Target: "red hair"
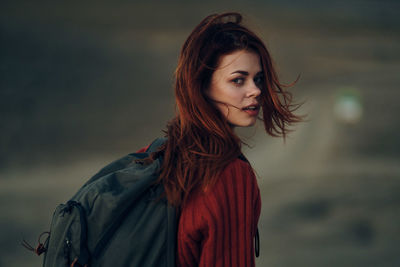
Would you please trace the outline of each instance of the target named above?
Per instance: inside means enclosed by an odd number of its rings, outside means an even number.
[[[256,52],[260,57],[262,69],[264,73],[264,83],[259,101],[262,108],[262,119],[267,133],[272,136],[286,136],[290,124],[301,121],[301,118],[292,112],[299,106],[291,104],[292,97],[290,93],[283,90],[284,86],[280,83],[268,51],[262,41],[251,31],[241,24],[242,16],[237,13],[224,13],[224,14],[208,16],[196,26],[183,45],[175,74],[175,97],[178,110],[176,117],[168,123],[166,131],[167,141],[160,152],[164,158],[163,165],[160,171],[159,181],[163,183],[168,201],[175,206],[183,205],[190,193],[199,188],[205,190],[216,182],[219,173],[231,162],[241,154],[241,141],[235,134],[226,119],[206,96],[205,91],[208,87],[213,73],[217,67],[220,57],[239,50],[250,50]]]

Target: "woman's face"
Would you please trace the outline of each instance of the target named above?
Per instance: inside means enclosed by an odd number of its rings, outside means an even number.
[[[233,127],[238,126],[245,127],[254,125],[256,121],[260,108],[258,98],[261,92],[261,86],[264,79],[259,56],[257,53],[245,50],[240,50],[220,57],[217,68],[212,75],[210,85],[206,92],[207,96],[211,99]]]

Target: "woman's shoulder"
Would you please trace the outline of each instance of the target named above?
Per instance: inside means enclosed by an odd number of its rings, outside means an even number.
[[[248,160],[243,156],[240,156],[229,163],[221,173],[221,177],[238,177],[236,178],[254,176],[254,172],[252,167]]]
[[[240,192],[245,189],[251,189],[250,191],[254,192],[255,189],[258,189],[258,185],[256,177],[252,167],[249,162],[239,158],[237,158],[228,164],[225,168],[220,174],[216,183],[209,193],[212,195],[220,192],[224,192],[229,195],[235,196],[240,190]]]

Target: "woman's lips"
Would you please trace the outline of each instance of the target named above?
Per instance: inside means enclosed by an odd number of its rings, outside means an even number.
[[[251,116],[257,116],[259,112],[260,108],[258,105],[252,105],[248,106],[242,109],[243,111],[247,113]]]

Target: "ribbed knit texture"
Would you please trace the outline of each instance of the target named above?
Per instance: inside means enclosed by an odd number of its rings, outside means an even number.
[[[178,227],[178,237],[177,266],[182,267],[192,266],[223,267],[233,266],[248,267],[255,266],[254,243],[254,238],[260,213],[261,203],[259,190],[255,176],[249,164],[241,160],[237,159],[226,167],[215,186],[204,192],[194,193],[182,209]]]

